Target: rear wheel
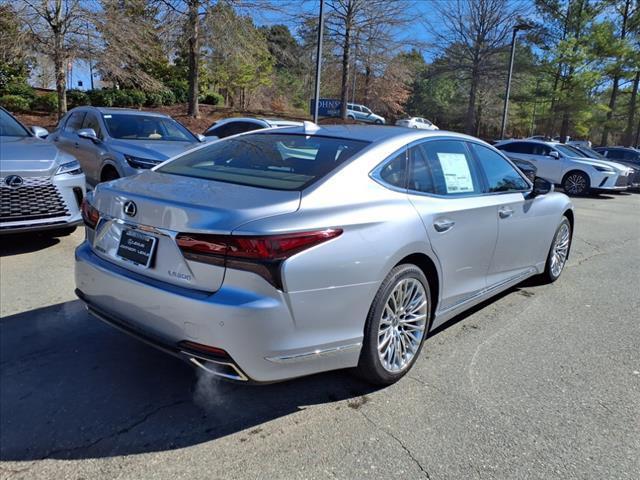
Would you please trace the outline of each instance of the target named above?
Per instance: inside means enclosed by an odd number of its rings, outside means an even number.
[[[363,345],[358,366],[358,373],[367,380],[378,385],[388,385],[394,383],[407,373],[415,362],[421,350],[430,322],[430,289],[427,279],[421,269],[411,264],[403,264],[394,268],[385,279],[375,297],[369,312],[365,327]]]
[[[545,270],[541,277],[542,283],[551,283],[556,281],[560,276],[566,263],[570,249],[572,236],[571,231],[571,225],[568,218],[564,217],[557,229],[547,258]]]
[[[590,181],[588,175],[582,172],[577,171],[573,171],[568,173],[563,180],[562,185],[565,192],[569,195],[582,195],[586,194],[589,190],[590,186]]]
[[[381,125],[382,123],[382,121],[380,120],[376,120],[375,123],[377,125]]]

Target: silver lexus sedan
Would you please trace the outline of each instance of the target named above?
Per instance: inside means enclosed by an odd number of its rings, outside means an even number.
[[[502,153],[480,140],[455,133],[372,126],[317,126],[307,121],[302,127],[251,132],[204,145],[137,176],[99,185],[82,208],[88,237],[76,250],[76,292],[95,316],[157,347],[181,357],[218,376],[243,381],[272,382],[335,369],[356,367],[361,375],[376,384],[389,384],[401,378],[416,362],[427,333],[468,308],[534,275],[551,283],[560,276],[569,253],[574,222],[573,205],[546,180],[529,181]]]

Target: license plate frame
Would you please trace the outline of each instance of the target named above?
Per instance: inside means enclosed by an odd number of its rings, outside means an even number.
[[[154,236],[143,233],[133,229],[123,229],[121,233],[120,240],[117,251],[117,255],[120,259],[144,268],[150,268],[154,258],[158,239]]]

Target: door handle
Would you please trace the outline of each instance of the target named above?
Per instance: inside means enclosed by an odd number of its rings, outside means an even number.
[[[449,230],[455,225],[455,221],[448,219],[437,219],[433,224],[436,231],[441,233]]]
[[[508,207],[503,207],[498,210],[498,211],[500,218],[507,218],[513,215],[514,212],[513,209],[512,209]]]

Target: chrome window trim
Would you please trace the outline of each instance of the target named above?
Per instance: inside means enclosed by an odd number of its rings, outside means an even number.
[[[443,140],[452,140],[469,143],[474,143],[487,148],[487,144],[470,138],[461,138],[449,135],[444,135],[431,138],[422,138],[415,140],[393,152],[380,163],[369,173],[369,177],[386,188],[393,191],[415,195],[444,199],[468,198],[522,193],[525,197],[533,191],[533,183],[526,176],[521,176],[531,188],[524,190],[515,190],[504,192],[490,192],[450,195],[442,195],[433,193],[423,192],[411,189],[406,186],[407,179],[405,177],[405,187],[401,188],[390,184],[380,177],[380,172],[400,153],[405,149],[405,162],[408,162],[408,153],[409,149],[427,142]],[[515,168],[516,172],[520,174],[519,170],[511,160],[497,148],[493,147],[507,162]],[[471,151],[469,155],[472,155],[474,162],[479,163]],[[479,164],[478,168],[483,169]]]

